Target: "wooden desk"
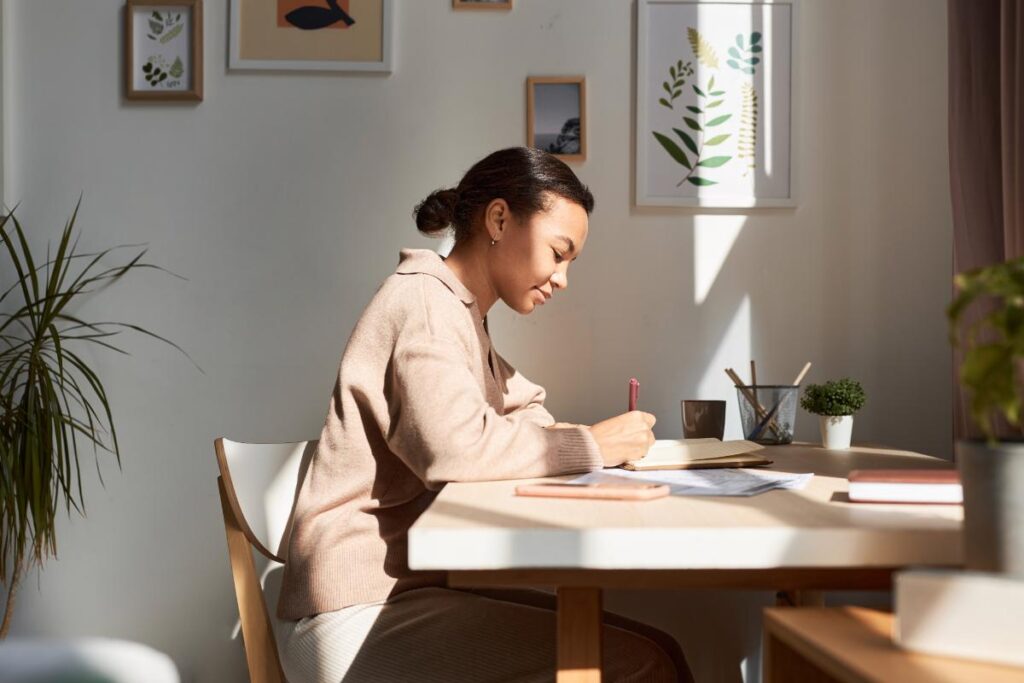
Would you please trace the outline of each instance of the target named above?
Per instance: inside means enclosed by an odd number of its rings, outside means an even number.
[[[911,452],[859,447],[846,451],[829,451],[807,444],[767,448],[765,454],[775,462],[771,470],[816,473],[806,490],[774,491],[748,498],[676,497],[640,502],[523,498],[512,495],[518,481],[449,484],[409,531],[409,566],[417,570],[448,570],[451,586],[550,586],[559,589],[559,680],[600,681],[600,609],[602,588],[671,588],[690,587],[776,590],[889,589],[892,571],[911,565],[954,566],[961,565],[960,530],[962,512],[959,506],[917,506],[849,504],[846,476],[850,469],[876,467],[921,468],[943,466],[943,461]]]
[[[788,683],[794,681],[812,683],[1024,683],[1024,669],[916,653],[900,649],[891,641],[893,614],[863,608],[834,608],[766,609],[764,620],[764,683]]]

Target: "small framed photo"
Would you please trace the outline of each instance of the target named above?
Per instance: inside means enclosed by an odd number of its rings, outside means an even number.
[[[392,0],[230,0],[229,68],[233,70],[271,70],[369,72],[391,73],[392,67]]]
[[[203,97],[203,11],[202,0],[127,0],[124,10],[124,34],[125,56],[124,62],[125,98],[132,100],[182,100],[201,101]]]
[[[464,9],[497,10],[512,10],[512,0],[452,0],[453,9],[460,10]]]
[[[528,77],[527,82],[527,145],[549,152],[566,161],[584,161],[586,157],[587,123],[586,118],[586,82],[583,76],[561,77]]]

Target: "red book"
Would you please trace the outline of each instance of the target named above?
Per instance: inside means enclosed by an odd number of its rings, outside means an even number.
[[[886,502],[917,503],[962,504],[962,489],[958,471],[952,467],[945,469],[873,469],[853,470],[848,474],[850,500],[856,502]]]

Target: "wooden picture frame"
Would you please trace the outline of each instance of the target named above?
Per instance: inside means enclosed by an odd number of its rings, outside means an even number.
[[[452,8],[455,10],[512,10],[512,0],[452,0]]]
[[[585,161],[587,145],[586,80],[584,76],[539,76],[527,78],[527,146],[547,150],[564,161]]]
[[[283,13],[282,6],[275,0],[230,0],[229,35],[229,69],[234,70],[369,72],[391,73],[393,61],[393,0],[367,0],[358,5],[359,14],[350,13],[354,3],[339,3],[330,8],[325,0],[310,0],[304,3],[295,3],[297,12],[324,7],[313,16],[313,24],[299,27],[296,12]]]
[[[203,101],[203,0],[126,0],[123,19],[124,45],[123,74],[126,99],[146,101]],[[169,7],[182,9],[173,13],[165,11]]]

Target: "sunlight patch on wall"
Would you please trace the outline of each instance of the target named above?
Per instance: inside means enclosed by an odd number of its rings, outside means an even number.
[[[738,237],[746,220],[746,216],[724,215],[702,215],[694,217],[694,231],[695,237],[694,248],[694,300],[697,305],[703,304],[716,280]]]

